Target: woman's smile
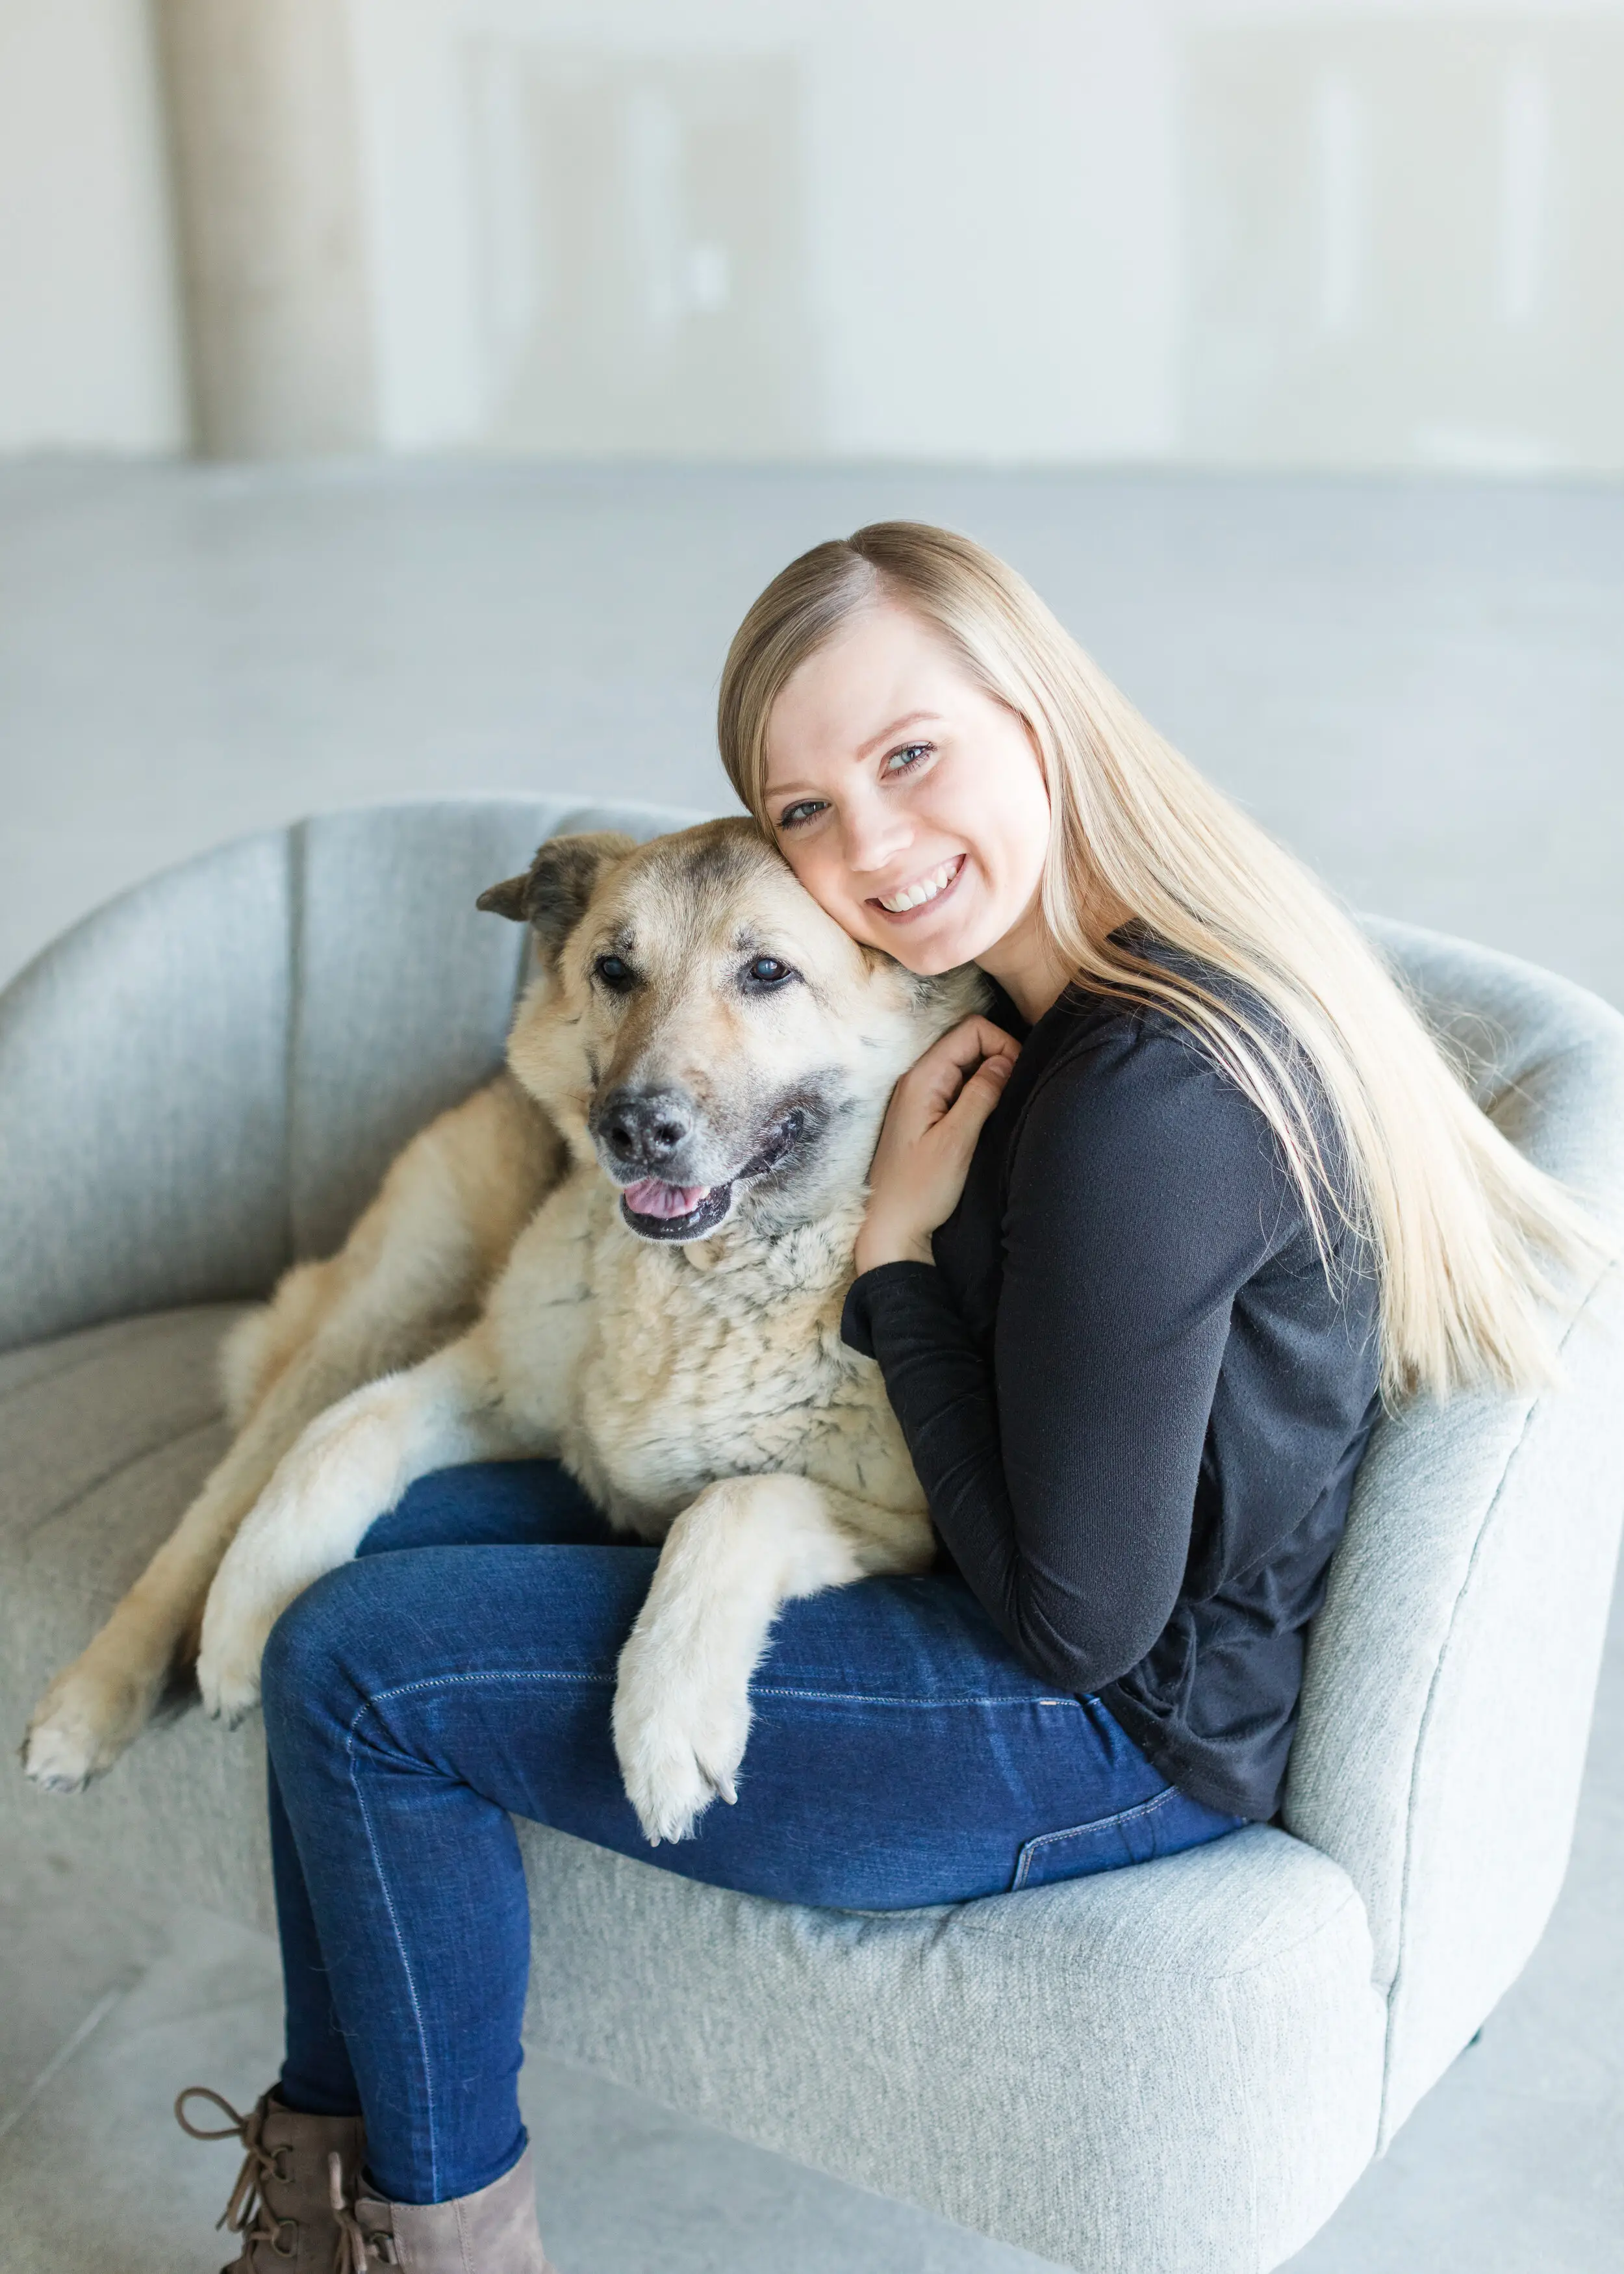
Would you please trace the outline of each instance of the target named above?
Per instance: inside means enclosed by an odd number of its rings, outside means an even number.
[[[888,894],[869,896],[869,905],[877,908],[893,922],[908,922],[919,916],[923,909],[945,898],[957,884],[968,857],[962,852],[949,858],[935,869]]]

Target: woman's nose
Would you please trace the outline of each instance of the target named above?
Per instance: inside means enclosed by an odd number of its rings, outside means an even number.
[[[913,834],[906,816],[892,808],[864,802],[848,808],[842,817],[843,851],[847,868],[856,876],[879,875],[906,850]]]

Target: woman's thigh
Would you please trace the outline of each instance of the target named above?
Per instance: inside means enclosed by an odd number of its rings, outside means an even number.
[[[616,1533],[571,1474],[557,1460],[534,1459],[466,1465],[428,1473],[411,1485],[394,1509],[372,1523],[356,1552],[365,1556],[427,1547],[462,1545],[635,1545],[629,1534]]]
[[[512,1464],[497,1487],[492,1470],[445,1472],[439,1517],[408,1496],[395,1515],[416,1525],[369,1539],[369,1558],[327,1576],[296,1608],[304,1682],[318,1662],[338,1688],[327,1707],[348,1718],[349,1741],[452,1776],[511,1811],[693,1879],[781,1900],[876,1910],[958,1901],[1139,1861],[1215,1836],[1233,1824],[1169,1787],[1098,1702],[1054,1693],[1026,1671],[959,1580],[944,1576],[867,1580],[786,1605],[751,1686],[753,1723],[733,1807],[716,1802],[688,1840],[650,1848],[624,1794],[609,1729],[617,1658],[652,1577],[657,1551],[580,1537],[596,1514],[538,1474],[528,1493]],[[459,1539],[484,1544],[422,1545],[436,1524]]]

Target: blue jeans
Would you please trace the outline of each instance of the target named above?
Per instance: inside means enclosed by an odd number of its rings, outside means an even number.
[[[1237,1825],[1167,1784],[1097,1699],[1054,1695],[1026,1668],[956,1577],[875,1578],[786,1605],[751,1687],[754,1721],[733,1806],[714,1803],[690,1840],[649,1848],[621,1786],[609,1726],[617,1656],[650,1582],[657,1551],[615,1536],[557,1464],[526,1462],[450,1469],[422,1480],[367,1533],[357,1561],[330,1572],[292,1604],[273,1630],[263,1664],[264,1718],[272,1765],[271,1830],[287,2000],[286,2103],[313,2113],[365,2113],[370,2180],[389,2199],[440,2202],[484,2187],[514,2165],[526,2144],[516,2096],[530,1946],[527,1889],[510,1811],[688,1878],[780,1901],[880,1910],[962,1901],[1128,1864],[1212,1840]]]

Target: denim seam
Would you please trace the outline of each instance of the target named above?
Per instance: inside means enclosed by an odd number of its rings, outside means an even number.
[[[598,1674],[547,1669],[495,1669],[451,1674],[421,1679],[376,1692],[366,1703],[375,1705],[388,1699],[444,1687],[485,1683],[523,1682],[546,1682],[612,1687],[617,1679],[615,1673]]]
[[[751,1696],[801,1698],[808,1701],[882,1705],[926,1710],[949,1706],[1063,1706],[1079,1703],[1071,1697],[1040,1697],[963,1693],[925,1698],[846,1690],[832,1691],[808,1689],[793,1685],[751,1683]]]
[[[1053,1842],[1123,1826],[1151,1813],[1177,1795],[1177,1788],[1169,1783],[1162,1791],[1133,1806],[1107,1817],[1036,1836],[1022,1844],[1017,1872],[1010,1892],[1023,1889],[1035,1851]]]
[[[886,1706],[923,1710],[958,1706],[1071,1706],[1079,1702],[1070,1697],[1048,1696],[1038,1698],[967,1693],[926,1698],[845,1690],[829,1691],[789,1685],[751,1683],[750,1696],[797,1698],[816,1702]],[[618,1677],[614,1673],[597,1674],[549,1669],[500,1669],[463,1672],[425,1678],[377,1692],[372,1703],[442,1687],[485,1683],[534,1682],[613,1686]]]
[[[376,1700],[367,1698],[357,1709],[346,1732],[351,1787],[365,1833],[370,1854],[403,1972],[418,2041],[426,2105],[431,2202],[438,2197],[438,2162],[435,2130],[432,2074],[420,2003],[410,1963],[380,1857],[365,1796],[357,1771],[357,1730],[363,1715],[375,1708]]]

